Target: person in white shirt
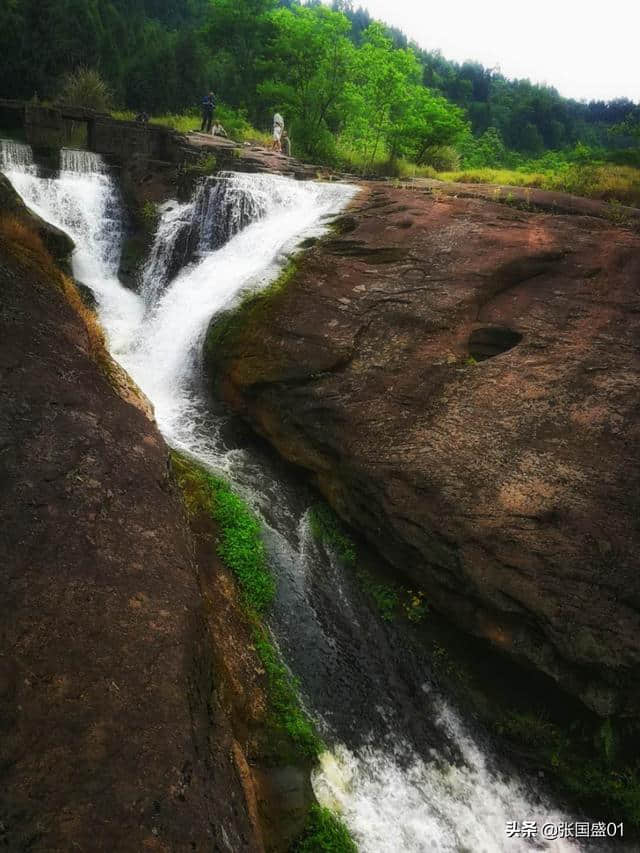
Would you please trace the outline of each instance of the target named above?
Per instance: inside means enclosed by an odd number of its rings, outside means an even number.
[[[282,151],[281,143],[281,139],[284,126],[284,121],[281,115],[276,111],[273,118],[273,141],[272,146],[273,150],[280,152]]]

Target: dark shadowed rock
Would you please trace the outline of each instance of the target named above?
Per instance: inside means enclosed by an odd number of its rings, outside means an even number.
[[[169,473],[166,446],[152,421],[118,395],[90,354],[92,346],[87,327],[65,299],[50,261],[27,248],[0,242],[0,564],[2,594],[0,621],[0,721],[2,748],[0,771],[0,848],[67,853],[72,850],[120,852],[252,851],[262,849],[241,778],[241,754],[220,703],[212,640],[194,568],[194,550],[180,500]]]
[[[454,622],[524,663],[550,675],[601,715],[637,715],[640,695],[640,462],[639,380],[640,376],[640,237],[593,216],[532,213],[478,198],[435,197],[431,191],[368,187],[330,237],[308,251],[288,287],[247,303],[234,318],[225,317],[209,335],[209,365],[224,398],[288,459],[308,469],[331,504]]]

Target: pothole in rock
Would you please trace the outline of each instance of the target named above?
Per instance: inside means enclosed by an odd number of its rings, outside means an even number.
[[[521,334],[507,327],[482,327],[472,331],[468,343],[469,354],[477,362],[486,360],[497,356],[512,349],[523,340]]]

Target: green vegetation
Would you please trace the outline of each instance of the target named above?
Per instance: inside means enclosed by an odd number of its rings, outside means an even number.
[[[213,502],[213,517],[219,523],[221,531],[221,540],[218,550],[219,555],[237,577],[247,605],[258,613],[264,613],[272,601],[275,594],[275,583],[266,563],[266,558],[260,532],[260,525],[244,501],[232,492],[224,481],[208,475]]]
[[[84,67],[78,67],[64,75],[59,96],[59,100],[64,103],[104,112],[110,109],[113,96],[108,86],[96,70]]]
[[[640,763],[629,754],[618,756],[617,737],[610,719],[595,726],[584,721],[576,721],[566,726],[550,721],[543,713],[505,711],[495,726],[498,733],[525,747],[564,788],[572,792],[580,803],[589,808],[606,806],[616,818],[640,827]]]
[[[231,491],[228,484],[174,450],[171,455],[172,466],[183,495],[186,510],[191,520],[197,524],[199,514],[203,513],[213,519],[218,526],[217,553],[237,578],[248,617],[253,626],[253,641],[267,679],[269,706],[267,722],[268,743],[278,761],[306,762],[315,760],[324,747],[312,724],[300,707],[297,681],[290,675],[261,620],[271,604],[275,593],[275,583],[267,564],[258,521],[245,502]]]
[[[328,809],[316,805],[311,808],[304,831],[293,847],[294,853],[357,853],[357,847],[351,838],[347,829],[341,820]]]
[[[640,204],[640,169],[630,166],[608,164],[601,162],[575,163],[559,157],[550,157],[542,160],[528,162],[516,169],[477,168],[441,173],[438,177],[444,180],[541,188],[547,190],[554,190],[597,199],[608,200],[623,204],[636,205]]]
[[[403,606],[408,619],[412,622],[419,623],[425,619],[429,612],[428,604],[425,600],[425,593],[421,591],[414,592],[410,590],[408,592],[408,599]]]
[[[210,154],[201,156],[196,162],[188,163],[181,167],[180,171],[183,176],[189,176],[196,178],[206,177],[214,174],[218,167],[217,161],[215,155]]]
[[[258,291],[249,292],[236,307],[219,315],[209,330],[205,342],[205,355],[214,376],[218,350],[224,340],[226,352],[232,350],[231,343],[237,333],[244,340],[251,341],[254,334],[259,335],[260,329],[268,326],[268,313],[273,305],[273,300],[285,291],[286,287],[298,268],[297,257],[291,257],[279,276],[270,285]],[[243,373],[237,372],[237,379],[248,384],[262,380],[269,375],[273,362],[269,361],[243,360],[242,365]]]
[[[326,503],[318,503],[311,508],[309,519],[313,535],[319,541],[333,549],[344,564],[354,566],[357,558],[357,553],[355,545],[351,538],[345,533],[337,517]]]
[[[245,502],[233,493],[226,482],[198,466],[178,453],[172,452],[172,463],[179,484],[184,494],[187,511],[191,514],[205,509],[219,525],[220,533],[217,551],[220,557],[236,576],[246,605],[249,610],[259,615],[264,613],[272,602],[275,592],[275,584],[267,563],[259,523]]]
[[[474,62],[457,64],[408,42],[403,33],[376,22],[364,9],[336,0],[331,5],[295,0],[44,0],[12,0],[0,9],[0,49],[5,60],[0,95],[8,97],[70,100],[104,110],[112,101],[130,117],[143,108],[154,120],[185,131],[199,128],[199,107],[203,94],[213,88],[219,101],[216,115],[234,139],[268,142],[273,111],[281,111],[291,132],[295,153],[352,171],[401,177],[432,176],[432,172],[502,168],[544,178],[544,185],[623,202],[638,199],[636,170],[640,167],[640,107],[625,99],[584,103],[562,98],[553,88],[507,78]],[[590,173],[563,166],[577,152]],[[539,178],[521,177],[520,181],[539,186]],[[534,163],[546,156],[549,162],[534,169]],[[617,173],[615,165],[635,170]]]
[[[346,531],[338,518],[326,503],[317,503],[310,510],[310,525],[314,538],[333,551],[344,565],[355,569],[355,575],[362,589],[372,600],[383,621],[390,622],[403,611],[409,621],[415,624],[421,623],[430,611],[423,591],[414,592],[405,588],[400,584],[383,581],[359,564],[357,546]]]
[[[383,621],[390,622],[393,620],[398,610],[399,600],[399,595],[397,590],[391,585],[386,583],[382,583],[376,580],[371,573],[363,569],[358,569],[357,573],[357,577],[363,590],[370,595]]]
[[[325,747],[311,723],[300,707],[298,697],[298,681],[289,674],[265,629],[257,626],[254,633],[254,644],[266,674],[269,688],[270,710],[270,723],[278,734],[283,733],[294,746],[295,754],[309,760],[315,760]]]
[[[144,231],[149,235],[153,235],[155,232],[159,223],[160,215],[157,205],[150,201],[146,201],[139,210],[139,217]]]

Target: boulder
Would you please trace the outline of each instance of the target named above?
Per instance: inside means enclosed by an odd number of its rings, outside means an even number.
[[[638,398],[640,383],[640,236],[607,221],[605,203],[592,215],[531,212],[480,197],[469,198],[430,189],[367,185],[329,237],[308,250],[285,285],[245,302],[238,313],[211,326],[207,350],[208,368],[219,393],[289,460],[308,470],[330,504],[448,619],[530,668],[541,670],[600,715],[637,716],[640,705],[640,424]]]

